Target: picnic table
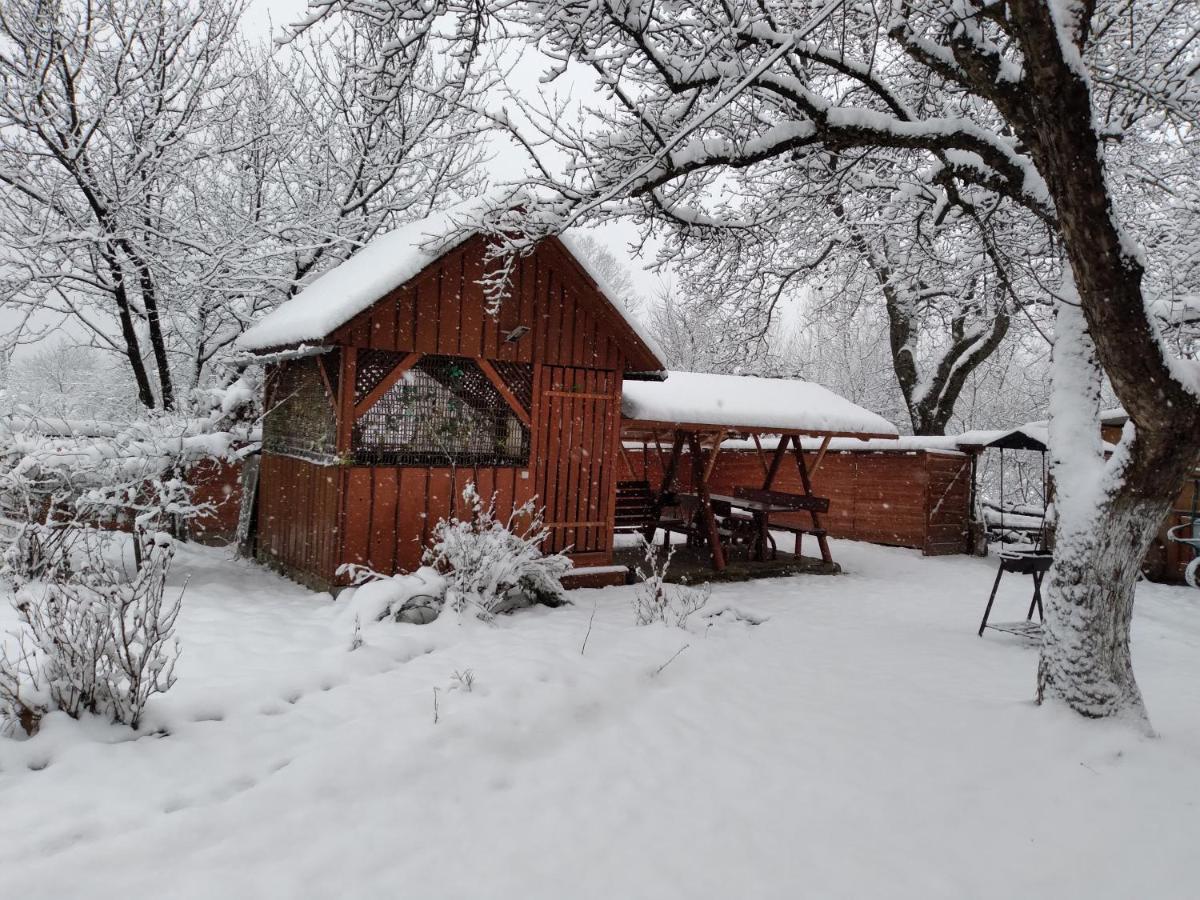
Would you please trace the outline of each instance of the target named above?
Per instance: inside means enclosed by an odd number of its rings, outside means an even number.
[[[757,561],[765,561],[769,554],[773,557],[776,551],[775,542],[771,534],[771,513],[788,513],[802,511],[826,512],[830,503],[827,499],[764,489],[737,487],[734,494],[709,494],[708,499],[717,521],[719,537],[729,540],[747,538],[752,547],[753,558]],[[699,494],[684,492],[676,496],[684,498],[698,511],[700,502]],[[703,536],[698,523],[695,529],[697,537]],[[784,529],[793,531],[797,530],[795,526],[778,526]],[[809,533],[816,533],[811,529],[799,529]]]

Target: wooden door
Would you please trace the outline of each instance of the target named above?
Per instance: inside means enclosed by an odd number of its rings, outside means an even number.
[[[550,534],[545,546],[548,551],[568,550],[583,565],[607,563],[611,558],[616,444],[619,430],[620,379],[616,371],[542,365],[539,381],[533,452],[535,456],[535,489],[545,509],[544,518]]]

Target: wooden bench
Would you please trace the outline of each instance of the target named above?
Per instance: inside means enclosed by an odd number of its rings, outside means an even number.
[[[764,489],[758,489],[746,487],[735,487],[734,495],[742,499],[761,503],[768,506],[775,512],[807,512],[816,514],[827,513],[831,504],[829,498]],[[823,539],[827,537],[827,531],[821,527],[797,525],[777,522],[768,520],[768,529],[790,533],[795,536],[794,553],[796,557],[801,556],[803,535],[808,535]],[[774,538],[769,538],[773,555],[775,551]]]
[[[615,533],[653,533],[653,529],[663,529],[669,544],[671,531],[691,536],[690,524],[681,517],[661,517],[656,514],[656,503],[658,499],[648,481],[618,481],[614,526]],[[673,495],[666,495],[664,505],[673,506],[678,502]]]

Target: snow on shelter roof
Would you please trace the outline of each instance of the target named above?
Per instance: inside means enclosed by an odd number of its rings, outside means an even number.
[[[897,437],[897,429],[890,422],[819,385],[799,380],[670,371],[663,382],[626,382],[623,389],[622,415],[628,421],[666,425],[696,425],[759,432],[797,432],[885,438]]]
[[[317,343],[401,285],[416,277],[422,270],[479,232],[479,220],[496,202],[496,198],[487,196],[465,201],[374,237],[349,258],[320,276],[302,290],[249,328],[236,342],[241,350],[259,352],[308,343]],[[656,342],[623,303],[620,296],[587,259],[569,233],[557,237],[637,337],[657,360],[663,355]]]

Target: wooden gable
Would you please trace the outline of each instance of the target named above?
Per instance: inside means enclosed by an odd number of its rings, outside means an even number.
[[[485,239],[476,235],[444,255],[332,333],[326,342],[338,345],[383,350],[476,357],[501,361],[644,372],[659,371],[663,365],[560,241],[548,237],[526,256],[519,258],[513,272],[511,294],[494,317],[487,312],[483,288],[479,283],[484,273]],[[522,325],[530,332],[510,343],[505,337]]]

